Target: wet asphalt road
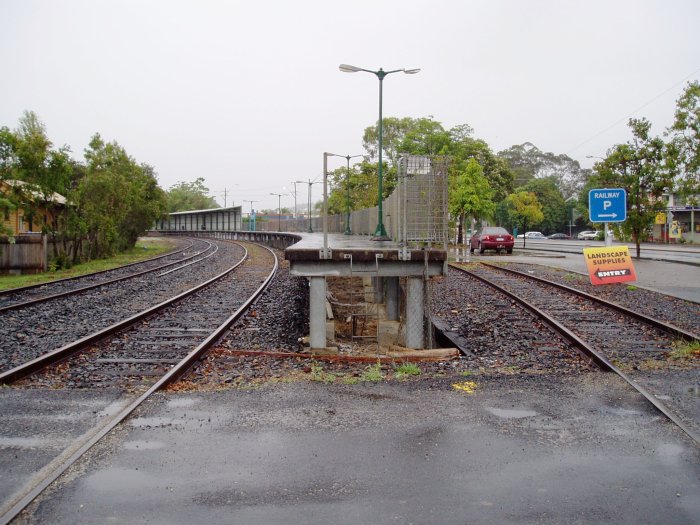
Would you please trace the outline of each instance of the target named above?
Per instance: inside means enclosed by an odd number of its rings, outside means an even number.
[[[700,523],[700,449],[618,379],[607,373],[590,373],[571,377],[483,376],[426,379],[416,382],[345,385],[314,383],[269,384],[250,391],[233,390],[205,393],[163,393],[147,403],[126,425],[92,450],[88,457],[24,515],[19,523],[168,523],[424,523],[439,524],[494,523]],[[470,393],[452,386],[467,381]]]

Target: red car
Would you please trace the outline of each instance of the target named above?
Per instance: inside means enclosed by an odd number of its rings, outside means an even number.
[[[482,227],[470,240],[470,254],[477,248],[482,255],[486,249],[498,251],[505,250],[508,254],[512,253],[515,239],[505,228],[492,226]]]

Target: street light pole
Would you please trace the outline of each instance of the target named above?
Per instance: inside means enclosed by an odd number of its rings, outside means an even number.
[[[276,193],[272,193],[271,191],[270,195],[273,195],[278,196],[278,231],[282,232],[281,231],[281,196],[284,194]]]
[[[401,69],[385,71],[381,68],[377,71],[370,70],[342,63],[339,67],[340,71],[348,73],[354,73],[360,71],[371,73],[375,75],[379,80],[379,113],[378,136],[378,158],[379,162],[378,167],[378,222],[374,236],[374,240],[388,240],[387,234],[383,222],[383,163],[382,159],[383,153],[383,119],[382,115],[383,93],[383,80],[387,75],[397,72],[402,72],[406,74],[417,74],[421,69]]]
[[[345,178],[346,194],[346,221],[344,235],[351,235],[352,233],[350,223],[350,179],[349,181],[350,173],[350,159],[354,158],[363,157],[363,155],[349,155],[328,154],[331,156],[335,156],[345,158],[347,161],[347,170]]]

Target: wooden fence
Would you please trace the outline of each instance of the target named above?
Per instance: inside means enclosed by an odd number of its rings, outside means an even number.
[[[12,237],[0,236],[0,273],[9,273],[13,274],[30,273],[38,273],[47,270],[48,266],[47,247],[47,239],[46,235],[34,233],[28,233]]]

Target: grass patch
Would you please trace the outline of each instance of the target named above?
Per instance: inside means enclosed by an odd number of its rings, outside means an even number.
[[[634,291],[638,290],[638,287],[634,285],[627,285],[626,288],[626,290],[630,291]]]
[[[313,361],[311,365],[311,371],[309,372],[311,381],[314,381],[326,383],[332,383],[336,380],[336,375],[332,373],[326,372],[321,365],[317,361]]]
[[[367,382],[378,382],[383,380],[384,376],[381,369],[381,363],[377,362],[376,364],[371,365],[366,368],[360,376],[359,380]]]
[[[567,273],[563,276],[563,280],[567,282],[578,282],[582,280],[582,276],[577,274]]]
[[[414,363],[404,363],[397,367],[396,367],[394,371],[396,379],[402,380],[408,378],[412,376],[417,376],[421,374],[421,370],[419,366]]]
[[[68,269],[52,271],[29,275],[0,275],[0,290],[8,289],[49,282],[60,279],[82,275],[115,268],[124,265],[152,258],[172,250],[175,244],[169,240],[144,238],[139,240],[134,248],[106,259],[98,259],[76,265]]]
[[[687,344],[684,340],[674,343],[675,350],[669,354],[669,358],[673,360],[696,359],[700,359],[700,341],[695,341]]]

